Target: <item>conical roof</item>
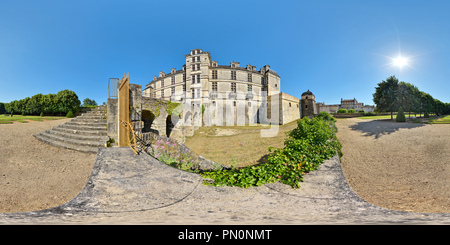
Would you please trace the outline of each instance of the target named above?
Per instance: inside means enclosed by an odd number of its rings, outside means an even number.
[[[302,96],[307,95],[313,95],[313,94],[308,88],[308,91],[304,92],[302,95]]]

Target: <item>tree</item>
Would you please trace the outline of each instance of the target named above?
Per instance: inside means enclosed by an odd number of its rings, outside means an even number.
[[[6,113],[5,104],[1,102],[0,103],[0,114],[2,114]]]
[[[97,104],[95,100],[92,100],[88,98],[87,98],[83,100],[83,105],[84,107],[93,106],[97,106]]]
[[[391,112],[391,119],[393,119],[393,112],[397,111],[398,106],[397,97],[399,80],[395,76],[391,76],[384,81],[384,80],[380,83],[378,83],[378,87],[375,87],[375,92],[373,95],[373,100],[377,107],[377,111],[382,112]]]
[[[396,122],[406,122],[406,118],[402,108],[401,106],[397,114],[396,118]]]
[[[80,101],[75,93],[75,92],[65,89],[67,90],[62,90],[57,93],[54,99],[55,99],[56,104],[57,112],[62,113],[67,113],[70,111],[76,113],[79,111],[80,105]]]

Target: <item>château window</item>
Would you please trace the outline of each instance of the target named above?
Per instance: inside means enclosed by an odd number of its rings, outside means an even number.
[[[236,83],[231,83],[231,91],[235,93],[236,93]]]
[[[195,98],[195,91],[192,87],[191,92],[192,98]]]
[[[171,84],[174,85],[175,83],[175,76],[172,76],[171,79]]]
[[[192,75],[191,79],[192,77],[191,82],[193,85],[195,82],[195,75]]]
[[[183,89],[184,93],[186,90],[186,86],[187,85],[183,84]]]
[[[252,82],[252,75],[250,72],[248,75],[248,82]]]
[[[161,83],[161,88],[164,87],[164,80],[162,80]]]
[[[161,90],[161,98],[164,98],[164,90]]]
[[[217,82],[212,82],[212,91],[217,91],[218,90],[217,86]]]
[[[185,84],[186,80],[186,75],[187,74],[183,73],[183,81]]]
[[[200,83],[200,75],[197,75],[197,83]]]
[[[171,90],[171,95],[174,95],[175,93],[175,87],[172,87]]]
[[[212,79],[218,79],[217,70],[212,70]]]
[[[236,80],[236,71],[231,71],[231,80]]]
[[[252,86],[250,83],[249,85],[247,85],[248,89],[248,93],[249,91],[251,94],[252,90]]]

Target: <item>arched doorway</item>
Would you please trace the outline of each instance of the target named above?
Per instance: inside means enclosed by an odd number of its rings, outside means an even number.
[[[172,118],[170,114],[166,119],[166,136],[169,137],[170,137],[170,133],[171,133],[174,126],[173,122],[172,124]]]
[[[142,132],[149,132],[151,131],[151,127],[156,117],[150,110],[142,110],[141,118],[144,123],[144,128],[143,126]]]

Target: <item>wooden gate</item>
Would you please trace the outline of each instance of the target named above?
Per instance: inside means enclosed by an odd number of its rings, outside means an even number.
[[[124,73],[124,75],[118,84],[118,117],[119,121],[118,134],[118,144],[120,147],[124,146],[128,146],[130,141],[130,127],[126,126],[130,124],[129,111],[130,110],[129,105],[129,73],[126,77]]]

